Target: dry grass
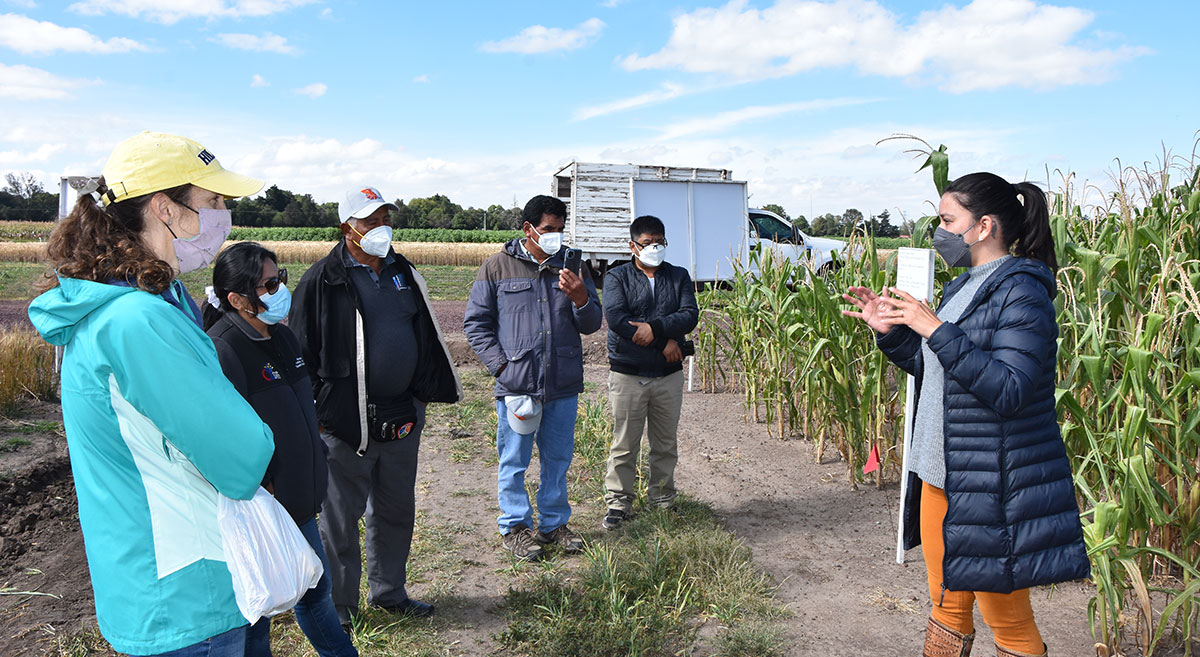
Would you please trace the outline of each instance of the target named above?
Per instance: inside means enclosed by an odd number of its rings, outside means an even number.
[[[394,248],[416,265],[445,265],[478,266],[490,255],[500,250],[502,245],[497,243],[442,243],[420,242],[394,242]],[[269,241],[260,243],[275,252],[282,262],[312,264],[324,257],[333,246],[331,242]],[[0,262],[37,263],[44,261],[45,244],[38,242],[0,242]],[[235,243],[231,241],[226,246]]]
[[[9,328],[0,330],[0,413],[8,413],[16,408],[20,399],[27,395],[40,399],[54,398],[56,391],[57,378],[54,372],[54,349],[30,328]]]

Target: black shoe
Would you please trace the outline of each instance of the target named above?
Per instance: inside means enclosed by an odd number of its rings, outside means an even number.
[[[628,513],[620,509],[610,508],[601,523],[601,527],[606,530],[614,530],[619,529],[627,517]]]
[[[420,617],[428,617],[433,615],[435,610],[435,606],[410,598],[408,598],[401,603],[394,605],[379,605],[380,608],[391,613]]]

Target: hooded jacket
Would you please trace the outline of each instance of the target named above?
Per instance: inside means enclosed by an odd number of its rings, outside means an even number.
[[[1004,593],[1039,585],[1084,578],[1090,575],[1070,466],[1061,436],[1055,406],[1057,330],[1053,300],[1057,290],[1052,271],[1040,261],[1017,257],[1000,266],[980,288],[956,323],[945,322],[930,335],[928,345],[944,367],[944,446],[948,508],[942,530],[944,539],[943,586],[947,589]],[[918,404],[922,380],[921,336],[906,327],[896,327],[876,341],[887,357],[915,378]],[[919,545],[920,482],[911,472],[903,511],[906,550]],[[954,295],[966,279],[960,276],[945,287],[942,304]]]
[[[31,322],[49,343],[64,347],[61,375],[62,408],[99,627],[116,651],[134,654],[155,654],[185,647],[247,623],[237,608],[217,523],[217,492],[234,499],[252,498],[273,452],[272,432],[224,376],[212,343],[195,321],[166,299],[135,288],[60,277],[59,286],[37,297],[28,309]],[[177,281],[173,286],[176,295],[185,294]]]
[[[297,336],[312,382],[318,418],[324,429],[361,453],[368,448],[366,376],[366,345],[361,303],[344,263],[345,243],[344,238],[321,260],[306,271],[295,290],[288,325]],[[419,345],[415,370],[410,389],[412,396],[423,402],[456,402],[462,398],[462,387],[447,346],[432,311],[425,281],[406,258],[389,250],[399,271],[421,293],[414,296],[418,307],[413,328]]]
[[[559,273],[563,266],[564,248],[540,265],[524,248],[520,237],[506,243],[502,251],[489,257],[480,268],[471,290],[464,318],[464,333],[474,351],[496,379],[494,394],[496,398],[508,395],[529,395],[546,402],[583,393],[583,367],[581,335],[598,331],[602,321],[602,308],[588,266],[581,267],[580,274],[588,294],[588,302],[580,309],[559,288]]]

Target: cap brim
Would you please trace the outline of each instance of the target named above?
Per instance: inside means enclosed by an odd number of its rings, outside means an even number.
[[[229,171],[221,168],[211,174],[192,181],[193,185],[229,198],[237,198],[251,196],[262,190],[265,185],[263,181]]]
[[[356,212],[350,215],[347,219],[352,218],[359,219],[368,217],[380,207],[387,207],[394,211],[399,211],[399,209],[394,203],[383,201],[376,201],[368,204],[361,208]]]

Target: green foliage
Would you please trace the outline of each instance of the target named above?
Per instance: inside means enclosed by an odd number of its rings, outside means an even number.
[[[0,221],[18,221],[51,222],[58,217],[58,194],[48,193],[37,179],[28,172],[5,174],[6,185],[0,192]]]
[[[491,230],[419,229],[395,229],[393,233],[394,240],[400,242],[488,243],[501,243],[522,235],[519,231]],[[340,229],[335,226],[319,227],[271,227],[267,228],[243,227],[239,225],[230,233],[229,240],[276,241],[335,241],[341,238]]]

